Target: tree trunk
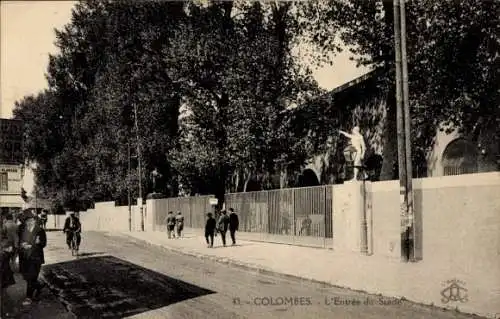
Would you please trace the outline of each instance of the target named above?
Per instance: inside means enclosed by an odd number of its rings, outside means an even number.
[[[397,128],[397,121],[396,116],[397,110],[395,98],[395,70],[393,66],[395,59],[395,47],[394,40],[386,46],[382,47],[383,57],[387,74],[385,76],[384,90],[386,90],[386,115],[383,136],[383,160],[380,178],[380,180],[391,180],[395,178],[395,164],[397,164],[397,140],[396,136]],[[385,36],[389,39],[394,39],[394,18],[393,1],[383,1],[385,28]]]
[[[287,168],[282,166],[280,170],[280,189],[284,189],[288,187],[288,179]]]
[[[395,133],[397,130],[396,111],[396,106],[394,94],[394,86],[390,85],[391,89],[387,91],[386,106],[386,115],[384,127],[383,138],[383,159],[381,172],[380,177],[380,181],[387,180],[391,180],[395,178],[395,166],[397,159],[397,138],[395,137]]]
[[[235,193],[238,192],[240,179],[240,172],[239,170],[235,170],[233,174],[234,186],[234,191]]]
[[[252,175],[250,171],[247,171],[246,174],[243,190],[243,192],[246,192],[247,191],[247,187]]]

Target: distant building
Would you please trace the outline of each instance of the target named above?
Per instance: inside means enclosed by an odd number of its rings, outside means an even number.
[[[21,196],[22,181],[24,173],[23,164],[24,160],[22,151],[23,129],[23,124],[20,120],[0,119],[0,210],[2,214],[9,212],[15,213],[21,210],[24,202]]]
[[[22,183],[23,169],[21,165],[16,165],[0,164],[0,207],[2,215],[8,212],[15,213],[22,209],[24,202],[21,196],[21,187]]]

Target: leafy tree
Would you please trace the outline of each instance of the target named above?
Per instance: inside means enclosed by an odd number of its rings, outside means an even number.
[[[167,94],[173,87],[164,79],[158,80],[158,66],[150,62],[159,60],[160,48],[155,51],[145,50],[145,46],[154,46],[163,41],[183,4],[175,3],[164,4],[157,2],[137,3],[102,1],[78,3],[74,10],[71,23],[60,31],[56,31],[58,54],[49,56],[48,78],[49,90],[36,97],[27,98],[18,104],[16,111],[18,117],[28,120],[29,134],[27,146],[29,158],[39,164],[35,173],[37,181],[47,193],[62,200],[64,205],[92,200],[122,200],[126,196],[127,182],[127,145],[135,143],[133,128],[133,105],[138,105],[139,141],[143,146],[141,154],[144,164],[144,181],[148,170],[157,165],[163,170],[169,170],[164,156],[171,142],[170,138],[175,135],[179,102],[175,94]],[[37,135],[36,131],[47,132],[47,136]]]
[[[176,79],[184,79],[185,97],[189,110],[190,129],[195,131],[191,139],[200,139],[197,132],[202,131],[205,137],[203,144],[216,147],[217,153],[213,160],[218,163],[218,171],[222,174],[218,192],[222,198],[224,190],[244,190],[251,177],[267,188],[276,187],[272,185],[271,176],[296,162],[304,163],[302,158],[290,153],[295,142],[286,131],[287,125],[284,110],[298,100],[304,91],[317,91],[317,85],[311,80],[310,75],[299,68],[291,56],[292,40],[296,31],[290,3],[262,5],[256,1],[234,7],[229,2],[223,5],[213,4],[204,9],[196,7],[190,11],[191,23],[182,30],[173,47],[175,53],[165,54],[176,59],[168,64],[186,66],[172,71]],[[186,145],[185,153],[191,152]],[[205,163],[202,157],[198,163]]]

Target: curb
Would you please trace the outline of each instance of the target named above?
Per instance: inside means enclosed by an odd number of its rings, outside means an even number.
[[[255,272],[280,278],[289,279],[300,282],[307,282],[322,286],[322,288],[333,288],[346,290],[352,292],[365,294],[371,296],[381,297],[383,295],[379,293],[373,293],[362,290],[354,289],[349,287],[332,284],[328,282],[307,277],[279,272],[262,266],[262,265],[243,262],[242,261],[225,257],[221,257],[200,253],[198,253],[156,243],[125,233],[120,233],[126,236],[145,243],[150,246],[152,246],[172,252],[198,258],[202,260],[208,260],[227,265],[232,267]],[[435,309],[444,312],[453,312],[471,316],[471,318],[478,319],[488,319],[488,317],[472,313],[462,312],[455,308],[448,308],[442,307],[432,304],[428,304],[409,300],[404,297],[392,297],[384,296],[384,297],[396,299],[414,305],[426,308]]]

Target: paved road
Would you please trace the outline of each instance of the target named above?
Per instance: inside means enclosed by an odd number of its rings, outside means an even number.
[[[473,318],[465,315],[362,294],[318,284],[274,277],[170,252],[127,237],[114,237],[107,234],[91,232],[84,234],[81,252],[84,256],[76,259],[65,246],[61,232],[49,232],[44,275],[56,297],[79,318],[193,318],[384,318]]]

